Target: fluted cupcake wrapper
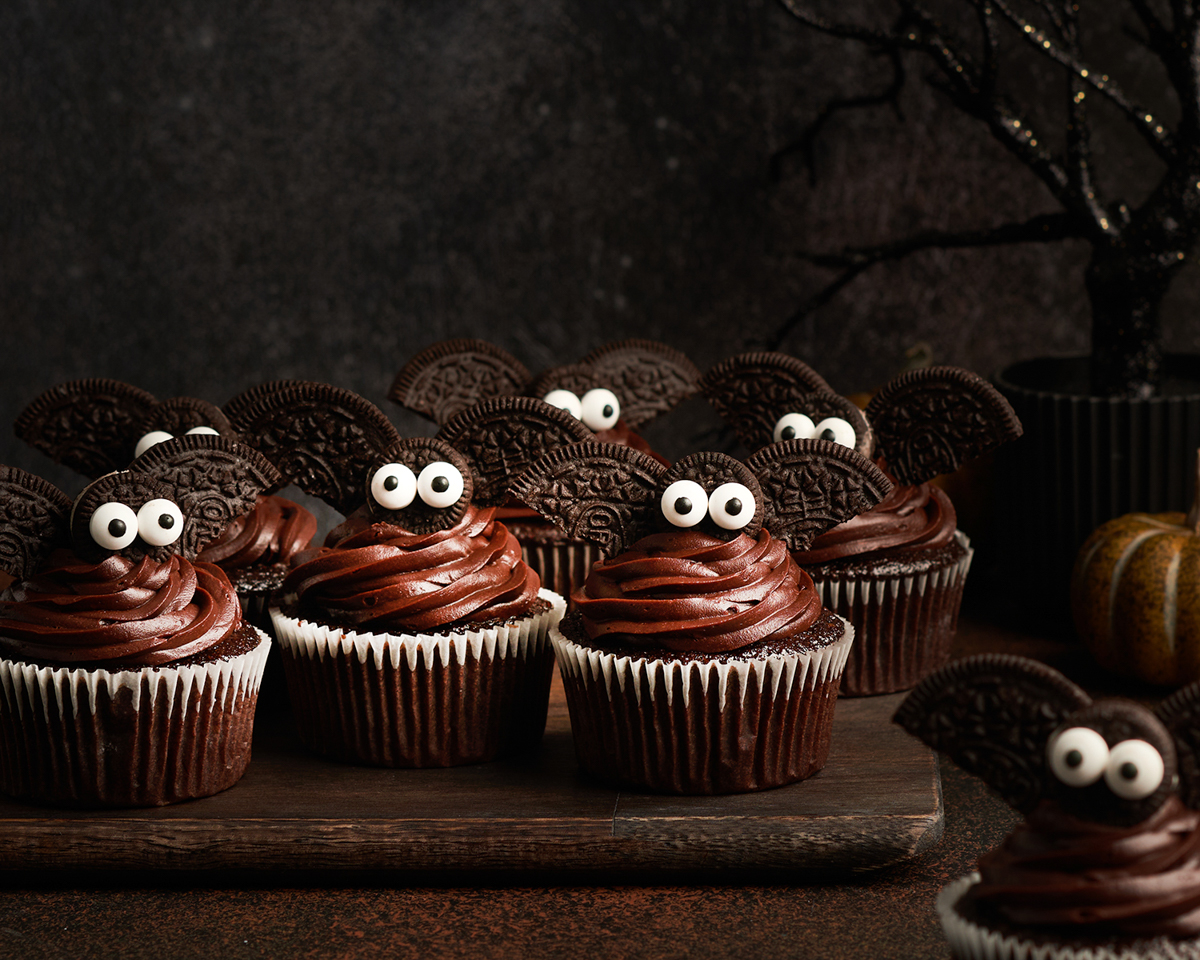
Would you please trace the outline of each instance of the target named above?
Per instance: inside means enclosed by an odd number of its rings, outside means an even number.
[[[565,541],[561,542],[523,543],[523,555],[526,563],[538,574],[544,586],[568,599],[573,591],[583,585],[593,565],[603,558],[597,545],[587,541]]]
[[[957,960],[1200,960],[1200,938],[1178,940],[1162,937],[1146,940],[1089,944],[1072,944],[991,930],[962,916],[955,907],[960,899],[980,878],[979,873],[971,873],[949,884],[940,891],[935,906],[953,957]]]
[[[496,627],[434,635],[407,635],[359,633],[273,613],[297,729],[307,746],[327,756],[370,765],[394,767],[443,767],[488,761],[507,751],[536,743],[544,731],[554,660],[546,635],[565,612],[565,601],[556,593],[543,589],[538,596],[551,605],[546,611]]]
[[[757,791],[801,780],[821,770],[827,759],[839,680],[854,640],[854,628],[846,622],[842,639],[806,654],[684,663],[679,660],[621,656],[585,647],[568,639],[556,628],[550,632],[565,690],[579,766],[594,776],[676,794],[715,794]]]
[[[862,579],[841,579],[813,573],[813,580],[823,605],[853,623],[857,639],[842,679],[841,691],[846,697],[891,693],[909,689],[948,661],[955,634],[965,583],[974,553],[968,537],[960,531],[955,534],[966,555],[939,568],[909,575],[879,576]]]
[[[232,786],[244,773],[250,759],[252,730],[258,689],[271,644],[262,631],[257,648],[234,658],[184,666],[166,666],[116,671],[39,666],[12,660],[0,660],[0,791],[18,798],[60,806],[147,807],[211,795]]]

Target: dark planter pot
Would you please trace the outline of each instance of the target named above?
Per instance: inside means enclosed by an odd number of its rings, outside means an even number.
[[[993,502],[995,525],[991,581],[1003,592],[993,595],[1014,614],[1050,619],[1056,628],[1069,624],[1069,576],[1078,550],[1092,530],[1111,518],[1131,512],[1187,511],[1196,476],[1196,452],[1200,444],[1200,355],[1168,355],[1162,396],[1146,400],[1098,397],[1088,395],[1088,357],[1040,358],[1014,364],[992,379],[1022,420],[1025,435],[997,451]]]

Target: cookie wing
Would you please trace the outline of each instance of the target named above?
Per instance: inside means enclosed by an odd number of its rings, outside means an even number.
[[[497,397],[468,407],[455,416],[438,431],[437,437],[461,453],[469,463],[474,477],[474,501],[485,506],[501,506],[509,497],[509,486],[514,477],[539,458],[564,445],[595,439],[592,432],[568,412],[531,397]]]
[[[463,338],[439,342],[421,351],[400,369],[387,395],[388,399],[444,425],[455,415],[470,406],[486,399],[523,393],[531,380],[531,373],[514,356],[487,341]]]
[[[51,388],[33,400],[17,417],[14,427],[17,436],[55,461],[91,478],[125,467],[133,457],[136,443],[140,436],[139,426],[159,403],[153,395],[135,386],[111,379],[94,378],[69,382]]]
[[[699,370],[683,353],[663,343],[641,339],[629,339],[611,343],[592,351],[580,362],[593,370],[599,383],[616,393],[621,405],[621,418],[634,429],[671,409],[697,392],[701,376]]]
[[[1056,671],[1040,663],[1017,656],[992,654],[955,661],[922,680],[900,705],[893,719],[905,730],[988,784],[1007,804],[1025,814],[1034,808],[1044,793],[1049,775],[1046,765],[1047,741],[1068,714],[1092,702],[1085,692]]]
[[[981,377],[962,368],[942,366],[908,372],[888,382],[869,402],[865,413],[875,432],[876,452],[884,458],[892,475],[903,484],[919,484],[940,474],[954,472],[961,464],[1022,435],[1022,426],[1011,406],[993,386]]]
[[[536,461],[513,482],[511,490],[513,496],[563,528],[570,537],[595,542],[605,556],[611,557],[652,529],[659,512],[659,503],[666,467],[649,455],[623,445],[583,442],[562,447]]]
[[[47,481],[17,468],[0,465],[0,569],[18,580],[25,579],[36,572],[53,549],[69,544],[71,498]]]
[[[257,449],[273,463],[286,482],[291,482],[347,515],[367,502],[366,479],[379,454],[400,439],[395,427],[373,403],[350,391],[327,384],[308,381],[278,381],[259,385],[230,400],[222,407],[243,441]]]
[[[1155,708],[1154,713],[1172,735],[1174,739],[1178,758],[1179,792],[1185,804],[1192,809],[1200,809],[1200,683],[1194,683],[1174,693]]]
[[[745,461],[756,476],[763,491],[763,526],[777,538],[785,540],[793,550],[805,550],[821,532],[872,508],[883,500],[892,488],[892,483],[874,463],[847,447],[826,440],[789,440],[767,445]]]

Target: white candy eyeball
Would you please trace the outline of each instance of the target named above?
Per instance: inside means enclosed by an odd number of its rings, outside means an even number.
[[[812,434],[813,439],[828,440],[853,449],[856,443],[856,435],[853,426],[843,418],[831,417],[823,420],[816,425]]]
[[[811,418],[803,414],[792,412],[785,415],[778,420],[773,431],[773,442],[779,442],[792,439],[811,439],[815,426]]]
[[[424,466],[417,478],[416,489],[422,501],[431,507],[442,508],[451,506],[458,501],[464,491],[464,480],[458,469],[451,463],[440,461]]]
[[[615,425],[620,416],[620,404],[615,394],[610,390],[603,388],[594,388],[585,393],[581,402],[582,413],[581,418],[585,426],[594,431],[598,431],[610,429]]]
[[[186,435],[208,435],[219,436],[219,431],[209,426],[197,426],[186,431]]]
[[[685,528],[695,526],[708,514],[708,498],[704,490],[697,482],[689,480],[679,480],[669,485],[661,496],[661,509],[664,516],[672,525]]]
[[[1119,742],[1111,748],[1104,774],[1106,784],[1118,797],[1128,800],[1142,799],[1154,793],[1160,786],[1164,778],[1165,766],[1161,755],[1156,748],[1144,740],[1135,739]]]
[[[572,392],[564,389],[555,389],[546,394],[542,399],[547,403],[565,410],[577,419],[583,420],[583,408],[579,397]]]
[[[147,501],[137,512],[137,531],[143,541],[154,546],[164,546],[174,542],[181,536],[184,525],[184,519],[180,508],[173,502],[163,498]]]
[[[739,530],[748,525],[757,512],[754,496],[751,490],[741,483],[727,482],[717,487],[709,497],[709,514],[717,525],[726,530]]]
[[[1048,759],[1050,770],[1059,781],[1071,787],[1085,787],[1098,781],[1105,773],[1110,754],[1107,743],[1102,735],[1093,729],[1082,727],[1073,727],[1065,730],[1052,739],[1048,748]]]
[[[129,506],[118,502],[108,502],[97,508],[89,520],[89,532],[94,542],[102,548],[115,551],[123,549],[133,543],[139,533],[138,517]]]
[[[372,476],[370,487],[370,493],[375,502],[386,510],[399,510],[409,506],[414,500],[417,494],[417,477],[408,466],[398,463],[388,463],[378,469]]]
[[[139,456],[151,447],[159,443],[173,439],[173,435],[165,431],[159,430],[155,430],[147,433],[139,440],[135,448],[135,458]]]

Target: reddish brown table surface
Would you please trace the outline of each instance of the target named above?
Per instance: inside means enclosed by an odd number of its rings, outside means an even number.
[[[774,876],[766,883],[744,875],[722,883],[581,882],[551,875],[460,874],[450,883],[421,878],[399,885],[395,874],[274,874],[259,876],[212,874],[21,874],[5,876],[0,894],[0,958],[120,957],[124,960],[274,957],[532,957],[947,957],[932,906],[938,888],[971,868],[978,854],[999,842],[1017,818],[975,780],[943,763],[944,834],[938,845],[901,865],[830,884],[811,885]],[[1038,656],[1098,693],[1112,688],[1114,682],[1097,673],[1075,643],[1018,633],[964,617],[955,653],[1001,650]]]

